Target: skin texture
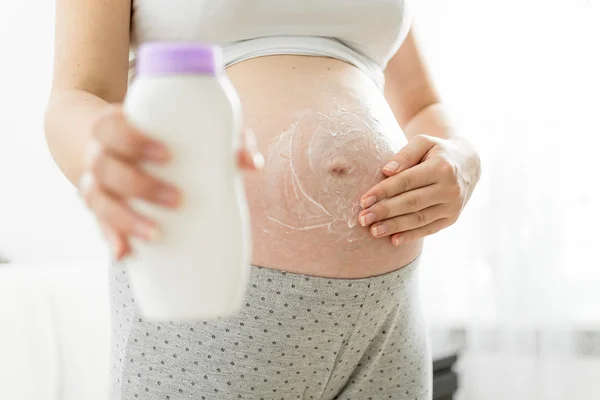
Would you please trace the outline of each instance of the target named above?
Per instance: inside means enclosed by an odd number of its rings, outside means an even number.
[[[379,130],[378,122],[373,120],[368,112],[350,111],[344,108],[327,114],[313,111],[304,112],[291,127],[275,138],[269,149],[267,166],[264,173],[265,179],[263,199],[273,198],[273,207],[265,208],[269,219],[295,231],[304,231],[326,227],[329,232],[340,235],[350,242],[365,239],[359,235],[353,234],[357,223],[357,213],[360,208],[359,202],[351,196],[346,195],[350,186],[369,187],[381,174],[381,162],[387,158],[386,152],[394,146]]]
[[[259,173],[246,175],[246,196],[251,214],[251,224],[253,243],[252,262],[257,265],[314,275],[336,277],[358,277],[378,274],[395,269],[412,261],[420,251],[420,242],[394,248],[388,241],[374,238],[367,229],[358,224],[359,200],[363,193],[385,178],[381,168],[406,142],[392,111],[374,83],[357,68],[338,60],[316,57],[279,56],[256,58],[230,67],[228,73],[242,101],[244,123],[256,133],[259,149],[266,155],[265,169]]]
[[[384,273],[411,262],[420,252],[422,238],[455,222],[479,179],[479,157],[449,123],[421,58],[412,31],[386,68],[385,99],[361,71],[340,61],[321,57],[285,56],[260,57],[232,66],[227,72],[241,98],[247,128],[246,147],[238,153],[240,166],[256,171],[264,163],[260,151],[267,155],[264,172],[247,174],[246,186],[253,231],[253,264],[322,276],[361,277]],[[149,240],[159,238],[160,226],[131,210],[126,201],[134,197],[177,208],[181,190],[142,173],[137,165],[142,160],[164,163],[170,160],[169,148],[149,140],[126,123],[119,109],[127,88],[130,0],[57,0],[54,79],[45,122],[48,146],[59,168],[79,189],[113,247],[115,258],[124,258],[131,250],[128,238],[134,236]],[[392,159],[400,164],[395,173],[382,168]],[[386,226],[387,231],[377,235],[377,227]],[[371,197],[375,204],[364,203]]]

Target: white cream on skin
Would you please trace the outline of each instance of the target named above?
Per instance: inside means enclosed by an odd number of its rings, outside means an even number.
[[[357,217],[361,209],[359,201],[362,194],[385,177],[380,169],[400,147],[400,134],[397,125],[388,132],[382,132],[382,124],[373,115],[372,110],[362,109],[351,110],[338,107],[338,110],[327,114],[310,110],[302,112],[291,126],[275,138],[269,148],[265,166],[262,193],[267,218],[280,227],[279,232],[289,233],[319,229],[339,236],[339,240],[353,242],[370,237],[358,223]]]

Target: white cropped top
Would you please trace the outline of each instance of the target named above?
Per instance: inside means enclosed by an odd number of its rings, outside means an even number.
[[[374,80],[379,87],[383,88],[383,70],[407,35],[411,20],[407,0],[133,0],[132,35],[131,42],[133,51],[140,44],[146,41],[170,40],[207,42],[222,45],[226,66],[256,57],[280,54],[327,56],[350,63],[363,71]]]

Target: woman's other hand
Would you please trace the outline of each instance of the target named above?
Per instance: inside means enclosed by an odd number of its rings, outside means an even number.
[[[391,237],[392,244],[397,245],[425,237],[451,225],[456,221],[471,195],[479,179],[480,173],[480,162],[479,157],[472,147],[463,139],[445,139],[424,135],[417,135],[384,166],[383,171],[387,178],[374,186],[361,197],[360,203],[363,209],[359,214],[359,221],[362,226],[370,226],[370,233],[376,237]]]
[[[79,189],[86,204],[95,215],[104,234],[111,245],[115,259],[120,260],[131,252],[129,237],[133,236],[146,240],[153,240],[159,235],[160,229],[156,222],[132,210],[127,200],[131,198],[142,199],[165,207],[176,208],[181,202],[181,191],[168,182],[162,181],[143,172],[140,166],[141,161],[159,164],[169,163],[171,156],[168,148],[163,144],[147,137],[127,123],[120,107],[112,106],[95,119],[92,125],[91,139],[87,145],[86,154],[86,168],[80,179]],[[257,150],[251,131],[244,131],[244,148],[237,151],[237,161],[240,168],[246,170],[260,169],[264,163],[262,156]]]

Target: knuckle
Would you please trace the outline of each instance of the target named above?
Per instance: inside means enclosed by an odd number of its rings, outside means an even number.
[[[376,214],[378,214],[381,219],[385,219],[389,218],[391,214],[391,210],[388,203],[386,202],[381,202],[378,207]]]
[[[419,134],[414,137],[414,140],[425,146],[426,145],[431,145],[436,142],[435,141],[434,138],[428,135],[424,134]]]
[[[390,191],[386,179],[378,184],[377,185],[374,189],[372,193],[377,199],[385,199],[389,197],[389,195]]]
[[[462,191],[460,186],[458,183],[454,183],[454,184],[450,186],[449,191],[450,195],[454,198],[460,197],[462,193]]]
[[[417,141],[422,143],[429,142],[429,136],[428,136],[424,134],[418,134],[416,135],[415,135],[413,140]]]
[[[407,175],[400,180],[399,185],[399,189],[403,192],[410,190],[413,186],[414,180],[411,176]]]
[[[142,173],[136,169],[131,167],[124,168],[121,179],[118,183],[124,193],[131,192],[137,195],[144,194],[148,189],[149,184],[147,182],[143,177]]]
[[[445,160],[444,159],[439,167],[440,171],[446,178],[450,178],[454,177],[455,173],[454,166],[453,168],[452,164]]]
[[[131,168],[127,180],[129,181],[124,183],[129,190],[127,190],[128,194],[132,196],[149,200],[154,200],[157,198],[157,194],[161,187],[161,184],[138,169]]]
[[[415,210],[419,209],[421,204],[421,200],[419,196],[412,195],[407,198],[407,205],[409,209]]]
[[[143,146],[146,142],[146,138],[131,127],[124,117],[121,110],[116,107],[112,107],[97,118],[92,126],[92,137],[97,141],[109,147],[118,149],[133,156],[137,156],[141,151]]]
[[[423,224],[427,222],[427,218],[424,212],[422,211],[418,211],[416,212],[415,213],[415,217],[418,223]]]
[[[123,132],[121,133],[125,147],[131,153],[140,153],[145,142],[145,137],[138,133],[137,133],[131,129],[123,129]]]
[[[413,157],[413,151],[406,147],[399,152],[395,158],[397,162],[398,162],[400,166],[405,166],[410,164],[410,161]]]
[[[395,191],[393,187],[393,185],[390,185],[391,181],[386,182],[384,181],[381,187],[380,193],[378,194],[378,198],[384,199],[388,199],[394,197],[395,193]]]
[[[145,175],[140,172],[135,172],[136,177],[134,179],[136,184],[133,184],[134,195],[138,197],[149,199],[154,199],[160,187],[160,184],[149,177]]]

